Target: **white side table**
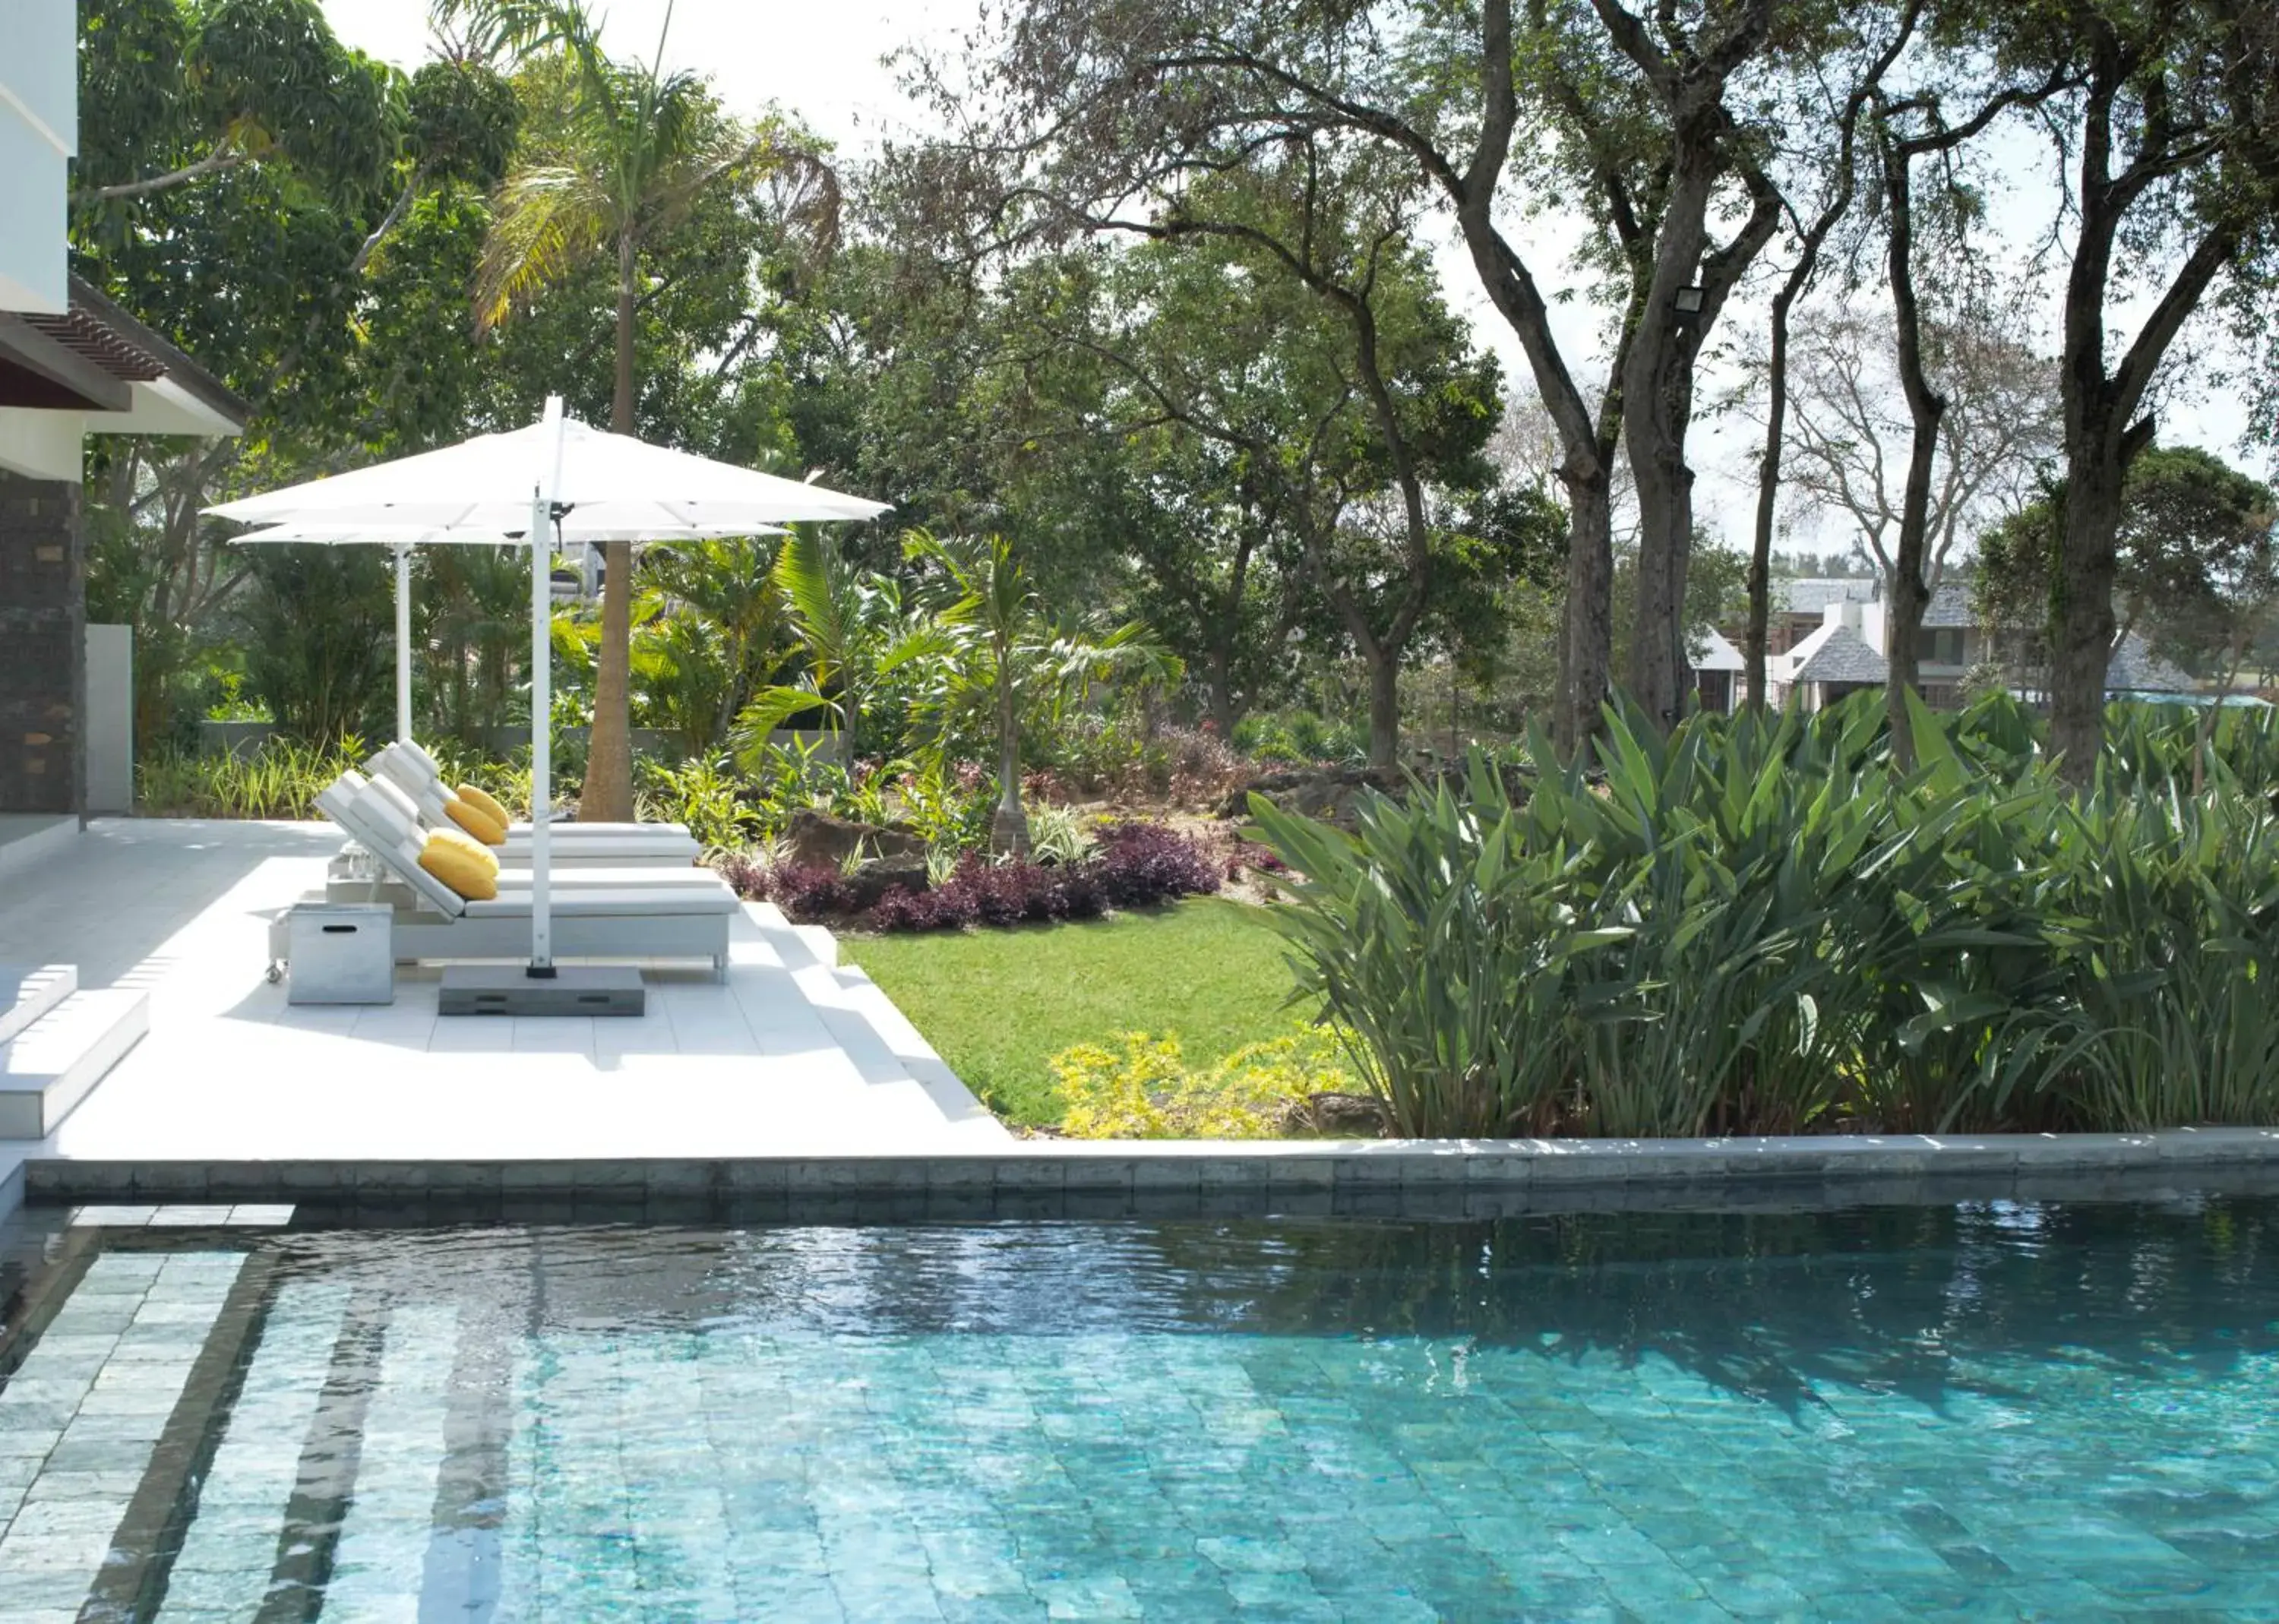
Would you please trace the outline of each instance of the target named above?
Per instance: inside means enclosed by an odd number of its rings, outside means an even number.
[[[385,904],[368,902],[326,902],[297,904],[287,915],[289,961],[288,1003],[328,1005],[393,1003],[392,909]]]

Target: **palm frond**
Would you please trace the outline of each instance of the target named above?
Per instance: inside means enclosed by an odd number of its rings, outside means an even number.
[[[500,192],[475,280],[473,301],[478,330],[488,330],[515,307],[558,280],[599,250],[614,233],[607,198],[587,172],[573,167],[555,166],[520,171],[510,176]]]
[[[777,581],[789,603],[802,635],[821,664],[833,669],[844,663],[852,639],[852,598],[840,560],[812,530],[795,529],[784,541],[774,566]]]

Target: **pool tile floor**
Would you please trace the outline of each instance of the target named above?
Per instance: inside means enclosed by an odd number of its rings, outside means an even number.
[[[315,1268],[264,1243],[168,1247],[149,1232],[134,1246],[96,1252],[0,1393],[0,1620],[75,1620],[90,1598],[172,1624],[240,1620],[2056,1620],[2279,1617],[2279,1353],[2248,1345],[2217,1367],[1961,1352],[1936,1392],[1869,1376],[1746,1393],[1699,1361],[1546,1337],[1070,1326],[1040,1303],[1040,1329],[836,1329],[765,1306],[790,1281],[835,1301],[848,1282],[846,1231],[721,1237],[682,1283],[702,1308],[661,1314],[625,1233],[583,1261],[568,1243],[340,1245]]]

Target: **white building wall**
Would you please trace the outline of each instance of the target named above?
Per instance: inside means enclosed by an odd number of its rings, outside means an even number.
[[[59,313],[67,308],[66,203],[67,161],[76,151],[76,7],[73,0],[6,0],[0,11],[6,27],[5,50],[0,52],[0,309]]]
[[[82,721],[86,808],[89,815],[127,814],[133,810],[134,782],[133,703],[133,628],[125,624],[91,624],[85,626],[86,695]]]
[[[82,476],[81,448],[85,414],[73,411],[0,407],[0,470],[38,479],[75,481]]]

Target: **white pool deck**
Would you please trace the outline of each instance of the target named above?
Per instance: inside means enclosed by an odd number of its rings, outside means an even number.
[[[111,818],[0,876],[0,963],[76,963],[83,987],[134,986],[150,995],[150,1032],[47,1140],[0,1144],[0,1181],[27,1159],[439,1161],[986,1153],[1011,1140],[866,977],[833,964],[827,937],[791,929],[772,908],[751,904],[736,921],[725,984],[699,969],[648,968],[647,1014],[640,1018],[440,1017],[434,969],[399,969],[395,1002],[387,1007],[295,1007],[265,977],[267,915],[323,882],[325,862],[343,843],[331,824]]]

